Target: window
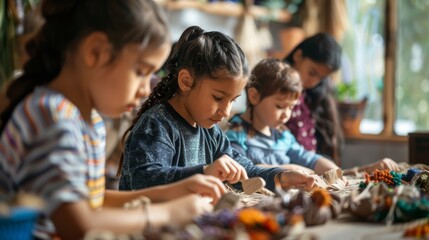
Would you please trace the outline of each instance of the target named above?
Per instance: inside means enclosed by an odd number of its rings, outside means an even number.
[[[429,40],[429,19],[427,14],[429,10],[429,1],[419,0],[404,1],[400,0],[367,0],[361,1],[347,0],[346,4],[348,13],[349,27],[345,34],[343,41],[344,57],[342,70],[342,80],[346,82],[356,82],[359,98],[366,96],[368,100],[363,119],[360,126],[360,130],[365,136],[376,135],[392,138],[398,136],[405,136],[410,132],[422,130],[429,130],[429,84]]]
[[[394,131],[398,134],[402,135],[412,131],[429,129],[429,66],[429,19],[428,15],[429,9],[429,1],[421,0],[412,0],[410,1],[397,1],[397,24],[398,28],[397,35],[397,47],[395,75],[395,89],[396,113],[394,125]]]
[[[367,0],[363,1],[347,0],[346,4],[347,8],[349,26],[346,31],[342,43],[343,47],[342,80],[349,83],[353,82],[357,87],[357,98],[361,99],[365,97],[368,99],[363,119],[360,126],[360,132],[367,134],[378,134],[382,132],[383,128],[383,110],[382,97],[383,91],[385,44],[384,28],[385,20],[385,0]]]

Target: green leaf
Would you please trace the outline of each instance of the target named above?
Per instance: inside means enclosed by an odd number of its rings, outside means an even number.
[[[355,81],[354,81],[350,83],[344,83],[342,82],[336,85],[336,89],[335,90],[336,96],[339,101],[352,101],[357,100],[357,86]]]

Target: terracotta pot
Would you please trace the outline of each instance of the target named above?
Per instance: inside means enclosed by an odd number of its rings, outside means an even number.
[[[341,120],[341,124],[345,135],[359,135],[360,133],[360,129],[359,131],[361,120],[362,120],[367,101],[367,98],[365,98],[358,102],[338,102],[337,104],[339,113]]]

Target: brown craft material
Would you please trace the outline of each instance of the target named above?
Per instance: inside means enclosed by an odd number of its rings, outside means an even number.
[[[311,204],[308,209],[304,216],[305,221],[306,225],[311,226],[323,224],[332,219],[332,214],[331,210],[328,206],[324,206],[320,207],[315,205],[316,204]]]
[[[326,171],[323,175],[323,177],[327,184],[329,185],[333,184],[336,180],[342,178],[343,176],[342,170],[338,168],[337,169],[333,169]]]
[[[244,179],[246,180],[241,180],[243,191],[247,194],[252,194],[259,191],[264,188],[266,184],[265,180],[259,177],[253,177],[255,178]]]
[[[226,209],[231,210],[236,208],[240,200],[240,196],[237,194],[233,192],[227,192],[227,193],[223,195],[217,204],[215,205],[214,210],[215,211],[222,209]]]

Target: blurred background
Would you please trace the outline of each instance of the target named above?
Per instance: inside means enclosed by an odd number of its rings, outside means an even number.
[[[429,19],[427,15],[429,11],[429,1],[425,0],[248,0],[215,1],[194,0],[157,0],[158,4],[164,7],[167,12],[173,40],[177,40],[184,29],[192,25],[198,25],[208,31],[214,30],[223,32],[234,38],[244,50],[251,67],[262,58],[273,57],[283,59],[294,46],[306,37],[319,32],[329,32],[334,36],[343,48],[342,67],[333,78],[337,91],[337,101],[351,103],[366,99],[366,104],[363,109],[362,118],[358,120],[357,130],[352,133],[346,133],[346,144],[342,158],[342,167],[346,168],[371,162],[384,157],[389,157],[397,161],[410,161],[410,151],[416,146],[410,146],[409,133],[428,131],[429,127],[429,68],[424,67],[429,65]],[[25,43],[43,22],[39,14],[40,0],[0,0],[0,86],[3,92],[8,83],[20,70],[26,59],[24,48]],[[233,111],[238,112],[244,110],[245,102],[243,96],[235,105]],[[0,101],[0,108],[8,101],[3,95]],[[113,147],[108,153],[113,152]]]

